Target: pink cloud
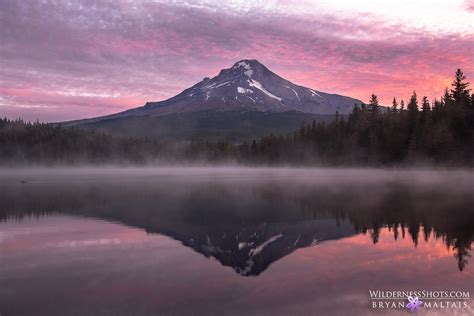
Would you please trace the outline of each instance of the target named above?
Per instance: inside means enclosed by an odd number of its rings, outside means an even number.
[[[474,1],[472,0],[465,0],[465,6],[468,11],[473,11],[474,13]]]
[[[282,15],[277,13],[249,12],[245,15],[226,12],[147,2],[137,4],[133,11],[125,2],[117,1],[88,6],[77,0],[69,4],[7,1],[2,2],[2,17],[0,57],[0,116],[11,115],[43,120],[72,119],[107,114],[142,105],[147,101],[158,101],[172,96],[207,76],[213,76],[239,59],[252,58],[258,59],[278,74],[296,83],[327,92],[348,95],[366,101],[374,91],[383,103],[389,103],[394,96],[407,99],[414,89],[421,95],[433,98],[442,94],[457,68],[462,68],[470,79],[474,77],[474,34],[440,34],[411,29],[382,20],[378,17],[365,15],[357,17],[337,16]],[[40,104],[34,112],[29,105]]]

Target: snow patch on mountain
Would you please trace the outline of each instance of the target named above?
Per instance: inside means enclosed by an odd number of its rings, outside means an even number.
[[[214,89],[218,88],[222,86],[229,85],[232,83],[228,81],[229,82],[225,82],[217,85],[212,88]]]
[[[241,67],[246,68],[244,69],[250,70],[251,68],[250,64],[245,61],[241,61],[237,63],[236,63],[233,68],[234,69]]]
[[[311,92],[313,96],[317,96],[321,98],[323,98],[320,94],[315,91],[311,89],[309,89]]]
[[[232,83],[229,81],[227,81],[222,83],[215,82],[209,85],[204,86],[202,89],[203,91],[208,90],[210,90],[218,88],[222,86],[228,85]]]
[[[238,94],[239,93],[243,94],[248,93],[253,93],[253,90],[244,88],[239,86],[240,87],[237,87]]]
[[[251,100],[254,102],[252,103],[256,103],[256,100],[255,100],[251,97],[247,95],[245,96],[247,97]]]
[[[301,100],[297,92],[292,88],[290,88],[290,87],[285,85],[285,87],[292,90],[298,99],[300,102]]]
[[[265,89],[260,82],[257,81],[249,78],[248,83],[251,87],[254,87],[258,89],[270,97],[275,99],[281,102],[282,100],[283,99],[279,97],[274,95]]]
[[[202,90],[208,90],[213,88],[217,83],[218,82],[213,82],[215,83],[212,83],[203,87]]]

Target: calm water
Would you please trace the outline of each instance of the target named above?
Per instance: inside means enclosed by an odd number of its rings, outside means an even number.
[[[260,169],[219,168],[143,169],[109,169],[0,170],[0,311],[1,315],[218,315],[291,315],[316,314],[347,315],[410,314],[407,309],[373,309],[369,290],[462,290],[474,295],[474,264],[470,263],[474,229],[474,171],[423,171]],[[467,300],[468,307],[460,309],[439,308],[418,310],[418,314],[441,315],[474,314],[474,301]]]

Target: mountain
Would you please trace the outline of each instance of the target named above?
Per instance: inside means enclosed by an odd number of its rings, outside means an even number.
[[[360,105],[361,101],[348,97],[320,92],[294,84],[277,75],[256,60],[243,60],[234,64],[231,68],[221,70],[217,76],[211,79],[205,78],[200,82],[177,95],[167,100],[159,102],[149,102],[142,107],[119,113],[120,116],[141,115],[147,115],[156,116],[175,113],[211,110],[224,111],[234,109],[245,109],[266,112],[280,112],[295,111],[314,114],[333,114],[337,111],[342,114],[348,114],[356,102]]]
[[[144,106],[106,116],[62,123],[67,126],[76,126],[89,129],[96,129],[122,135],[148,135],[175,138],[211,138],[217,135],[221,138],[232,139],[240,139],[256,137],[271,133],[286,133],[297,129],[302,121],[331,121],[335,113],[348,114],[355,104],[361,104],[360,100],[335,94],[330,94],[296,85],[272,72],[257,60],[243,60],[236,63],[230,68],[221,70],[218,75],[212,78],[205,78],[200,82],[169,99],[158,102],[147,102]]]

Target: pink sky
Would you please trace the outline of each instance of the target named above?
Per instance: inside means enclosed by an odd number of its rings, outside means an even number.
[[[227,1],[204,0],[192,1],[136,1],[122,0],[110,1],[74,0],[65,1],[3,0],[0,5],[0,116],[24,118],[28,120],[56,121],[83,118],[113,113],[170,97],[208,76],[213,77],[223,68],[228,68],[239,59],[257,59],[273,71],[295,83],[326,92],[343,94],[367,101],[371,93],[376,93],[386,105],[394,97],[407,99],[415,88],[419,96],[438,97],[450,83],[457,68],[462,68],[469,79],[474,78],[474,0],[441,1],[437,0],[368,0],[348,1],[311,0]]]

